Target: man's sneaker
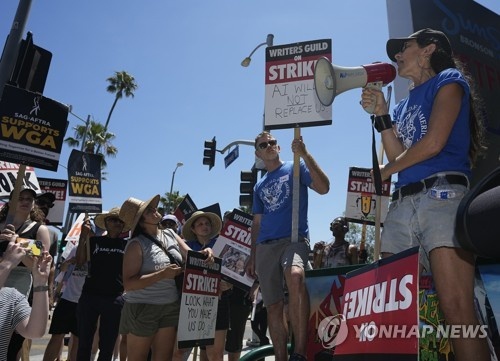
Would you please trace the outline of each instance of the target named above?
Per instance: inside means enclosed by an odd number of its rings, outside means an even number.
[[[297,353],[294,353],[290,356],[289,361],[307,361],[306,357],[302,355]]]

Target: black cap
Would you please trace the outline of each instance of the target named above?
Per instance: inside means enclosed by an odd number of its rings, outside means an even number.
[[[405,42],[412,39],[423,40],[431,40],[438,45],[442,49],[451,56],[452,54],[452,50],[450,42],[447,36],[443,32],[429,28],[425,28],[418,31],[412,34],[405,38],[399,38],[389,39],[386,45],[386,49],[388,56],[392,61],[396,62],[395,55],[401,51],[403,46]]]
[[[23,184],[20,189],[19,194],[24,191],[29,191],[32,195],[35,200],[37,196],[36,191],[29,187]],[[14,192],[14,189],[10,194],[9,199],[12,199],[12,196]]]
[[[54,193],[50,192],[44,192],[46,193],[42,193],[36,197],[37,200],[42,199],[47,199],[50,203],[54,203],[55,199],[55,197]]]

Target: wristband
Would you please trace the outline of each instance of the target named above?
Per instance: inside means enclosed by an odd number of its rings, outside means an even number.
[[[33,292],[43,292],[48,291],[49,288],[48,285],[41,285],[43,286],[39,286],[33,287]]]
[[[388,113],[384,115],[378,116],[373,116],[372,119],[373,124],[375,128],[379,133],[383,131],[388,129],[392,129],[392,122],[391,117]]]

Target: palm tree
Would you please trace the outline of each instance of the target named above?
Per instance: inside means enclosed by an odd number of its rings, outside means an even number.
[[[133,76],[129,74],[125,71],[118,72],[116,71],[114,76],[107,79],[109,83],[107,87],[107,91],[113,94],[115,94],[115,98],[107,118],[104,128],[107,130],[110,120],[110,119],[118,100],[122,98],[124,94],[126,98],[127,97],[134,97],[134,92],[138,86]]]
[[[82,150],[88,153],[95,154],[100,154],[102,157],[102,162],[101,167],[105,168],[107,163],[105,159],[107,157],[116,157],[118,150],[111,142],[115,137],[114,134],[106,131],[102,123],[91,120],[88,125],[78,125],[74,127],[75,133],[74,137],[69,137],[64,140],[70,147],[80,147],[80,142],[84,140]],[[103,153],[99,152],[99,147],[103,147],[104,151]],[[97,151],[95,150],[97,145]]]
[[[160,197],[160,203],[163,207],[159,207],[164,211],[159,213],[168,214],[173,212],[175,210],[185,197],[185,195],[181,196],[178,191],[173,191],[172,193],[168,192],[165,193],[164,196]]]
[[[120,99],[125,95],[125,97],[134,97],[134,92],[138,86],[133,76],[129,74],[125,71],[115,71],[115,75],[106,80],[110,83],[107,87],[107,91],[113,94],[115,94],[115,98],[111,108],[104,126],[104,132],[107,132],[111,116],[118,101]],[[97,146],[97,153],[100,149],[100,145]]]

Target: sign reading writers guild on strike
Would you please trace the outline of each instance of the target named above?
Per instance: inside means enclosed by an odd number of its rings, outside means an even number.
[[[102,213],[101,175],[101,155],[87,153],[76,150],[72,150],[71,154],[68,161],[69,201],[69,212],[74,213]]]
[[[347,192],[345,217],[352,222],[374,225],[377,207],[381,207],[381,217],[380,222],[383,223],[387,215],[390,195],[391,182],[391,178],[382,182],[382,195],[380,198],[380,204],[377,204],[377,197],[374,183],[371,177],[371,168],[350,167]]]
[[[265,130],[324,125],[330,125],[332,117],[332,108],[323,106],[315,94],[314,83],[314,68],[317,60],[322,57],[327,57],[331,62],[331,39],[301,42],[271,47],[266,48],[265,109]]]
[[[186,264],[182,294],[177,336],[179,348],[186,348],[195,346],[210,345],[214,343],[219,291],[221,278],[221,260],[215,257],[215,262],[211,264],[206,263],[203,254],[189,250]]]
[[[60,103],[32,92],[5,84],[5,86],[0,106],[0,159],[7,161],[49,170],[57,171],[58,164],[64,137],[68,124],[67,118],[68,112],[67,107]]]
[[[49,209],[49,213],[45,222],[46,224],[51,225],[62,225],[64,216],[64,208],[66,199],[67,189],[67,180],[63,179],[42,178],[38,178],[39,183],[42,193],[52,193],[55,199],[53,203],[53,207]]]

